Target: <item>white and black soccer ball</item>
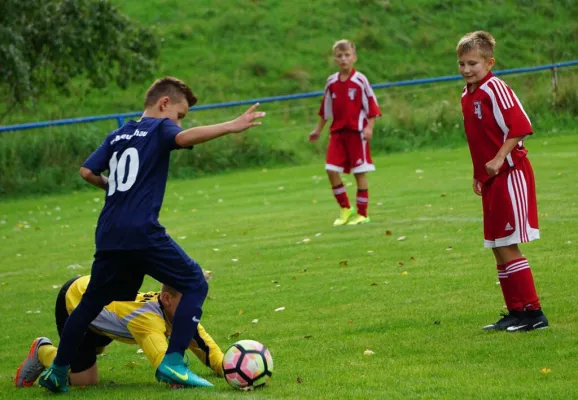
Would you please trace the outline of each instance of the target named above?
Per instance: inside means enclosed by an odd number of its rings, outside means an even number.
[[[268,349],[262,344],[253,340],[242,340],[235,343],[225,352],[223,362],[223,370],[225,379],[232,387],[242,390],[250,390],[264,385],[271,378],[274,366],[272,357]]]

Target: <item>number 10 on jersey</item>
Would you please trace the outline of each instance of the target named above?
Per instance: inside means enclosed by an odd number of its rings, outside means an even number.
[[[120,156],[118,159],[117,156],[118,152],[114,152],[109,162],[109,171],[110,171],[108,183],[108,196],[112,196],[116,191],[125,192],[131,188],[135,182],[138,174],[139,166],[139,159],[138,152],[136,148],[131,147],[126,149]]]

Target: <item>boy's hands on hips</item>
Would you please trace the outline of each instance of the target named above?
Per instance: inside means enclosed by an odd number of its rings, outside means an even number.
[[[479,196],[483,195],[482,194],[482,187],[480,182],[475,179],[473,179],[473,192]]]
[[[320,133],[319,129],[314,129],[309,135],[308,141],[311,142],[317,141],[319,139],[320,135]]]
[[[363,139],[368,141],[371,140],[371,139],[373,135],[373,130],[371,127],[367,126],[363,129],[362,133]]]
[[[255,120],[265,117],[266,113],[264,112],[255,112],[255,109],[260,105],[257,103],[252,106],[240,116],[234,120],[230,122],[230,131],[234,133],[241,132],[255,126],[261,125],[261,122]]]

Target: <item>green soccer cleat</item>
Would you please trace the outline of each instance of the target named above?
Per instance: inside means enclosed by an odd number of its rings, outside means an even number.
[[[33,385],[45,368],[40,361],[38,355],[38,349],[43,345],[52,345],[51,341],[47,338],[43,337],[39,337],[34,340],[31,346],[28,354],[17,370],[16,376],[14,380],[16,387],[29,387]]]
[[[370,222],[370,218],[362,215],[361,214],[357,214],[346,224],[349,225],[358,225],[368,223]]]
[[[178,352],[165,355],[155,374],[155,378],[160,382],[168,383],[169,385],[179,387],[183,386],[188,387],[213,387],[214,385],[190,371],[184,362],[182,357]]]
[[[345,225],[348,221],[352,213],[352,209],[350,208],[341,208],[340,212],[340,216],[334,221],[333,225],[334,227],[341,226]]]
[[[39,381],[40,386],[44,387],[54,393],[60,393],[67,392],[68,388],[67,383],[69,367],[67,366],[63,367],[57,366],[53,363],[52,365],[41,374]]]

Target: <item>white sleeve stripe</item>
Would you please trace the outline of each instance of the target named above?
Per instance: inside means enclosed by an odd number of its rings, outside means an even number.
[[[372,88],[367,79],[364,75],[358,72],[354,75],[355,80],[354,81],[359,84],[362,88],[362,89],[368,98],[373,97],[377,105],[377,99]]]
[[[514,105],[512,99],[510,95],[510,90],[504,82],[498,79],[497,78],[495,82],[500,89],[501,89],[507,104],[511,107]]]
[[[327,120],[333,117],[332,110],[332,95],[328,87],[325,92],[325,97],[324,101],[323,108],[324,119]]]
[[[487,86],[489,90],[490,90],[497,95],[499,99],[503,109],[507,109],[508,108],[500,91],[495,83],[496,82],[491,81],[490,83],[489,81]],[[489,84],[492,83],[492,85]]]
[[[506,99],[510,104],[510,106],[514,107],[514,102],[512,101],[512,97],[510,94],[511,90],[505,82],[499,79],[497,81],[504,90],[504,92],[506,95]]]
[[[497,80],[493,82],[495,88],[498,92],[503,100],[504,104],[504,109],[507,109],[511,107],[510,103],[509,103],[504,89],[502,85]]]

